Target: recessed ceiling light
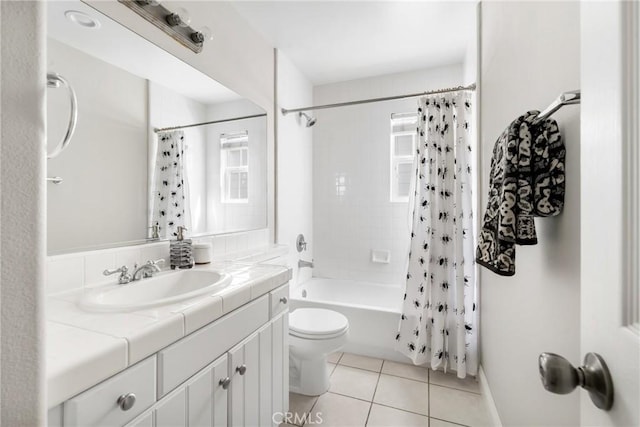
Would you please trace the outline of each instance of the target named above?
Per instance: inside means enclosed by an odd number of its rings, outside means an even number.
[[[69,10],[65,12],[65,17],[72,22],[84,28],[93,29],[97,29],[101,26],[100,22],[96,19],[83,12],[73,10]]]

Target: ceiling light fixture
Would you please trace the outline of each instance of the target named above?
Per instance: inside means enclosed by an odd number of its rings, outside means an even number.
[[[83,12],[78,11],[74,10],[69,10],[64,13],[66,18],[70,21],[79,26],[88,29],[99,29],[101,25],[98,20]]]
[[[128,7],[149,22],[153,24],[181,44],[196,53],[200,53],[203,48],[204,42],[212,39],[211,34],[211,30],[204,26],[202,30],[195,30],[190,26],[191,20],[187,11],[183,8],[176,8],[173,12],[165,7],[156,0],[117,0],[122,4]]]

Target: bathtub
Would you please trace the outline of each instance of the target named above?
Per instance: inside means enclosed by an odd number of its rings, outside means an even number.
[[[401,314],[404,291],[402,287],[395,285],[386,285],[349,280],[320,278],[312,278],[302,283],[291,292],[291,310],[303,307],[325,308],[340,312],[348,318],[350,327],[348,341],[342,351],[384,359],[407,363],[410,359],[394,350],[395,341]]]

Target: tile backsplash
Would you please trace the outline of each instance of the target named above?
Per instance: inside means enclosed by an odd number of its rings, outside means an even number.
[[[49,256],[47,260],[47,294],[54,294],[68,291],[88,285],[94,285],[113,281],[115,277],[105,277],[102,272],[106,269],[114,269],[125,264],[131,271],[136,263],[140,265],[148,260],[165,259],[164,269],[169,267],[169,241],[149,243],[141,245],[129,246]],[[220,260],[232,259],[244,252],[269,245],[269,229],[264,229],[251,231],[199,238],[193,238],[194,242],[201,243],[211,242],[213,250],[213,260]]]

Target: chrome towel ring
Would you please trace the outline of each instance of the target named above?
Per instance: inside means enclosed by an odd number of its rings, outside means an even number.
[[[63,86],[67,88],[69,93],[70,107],[70,116],[67,131],[63,139],[58,143],[53,151],[46,156],[50,159],[57,157],[68,145],[75,131],[77,120],[77,100],[75,92],[67,80],[59,74],[51,72],[52,73],[47,73],[47,87],[52,88],[59,88]]]

